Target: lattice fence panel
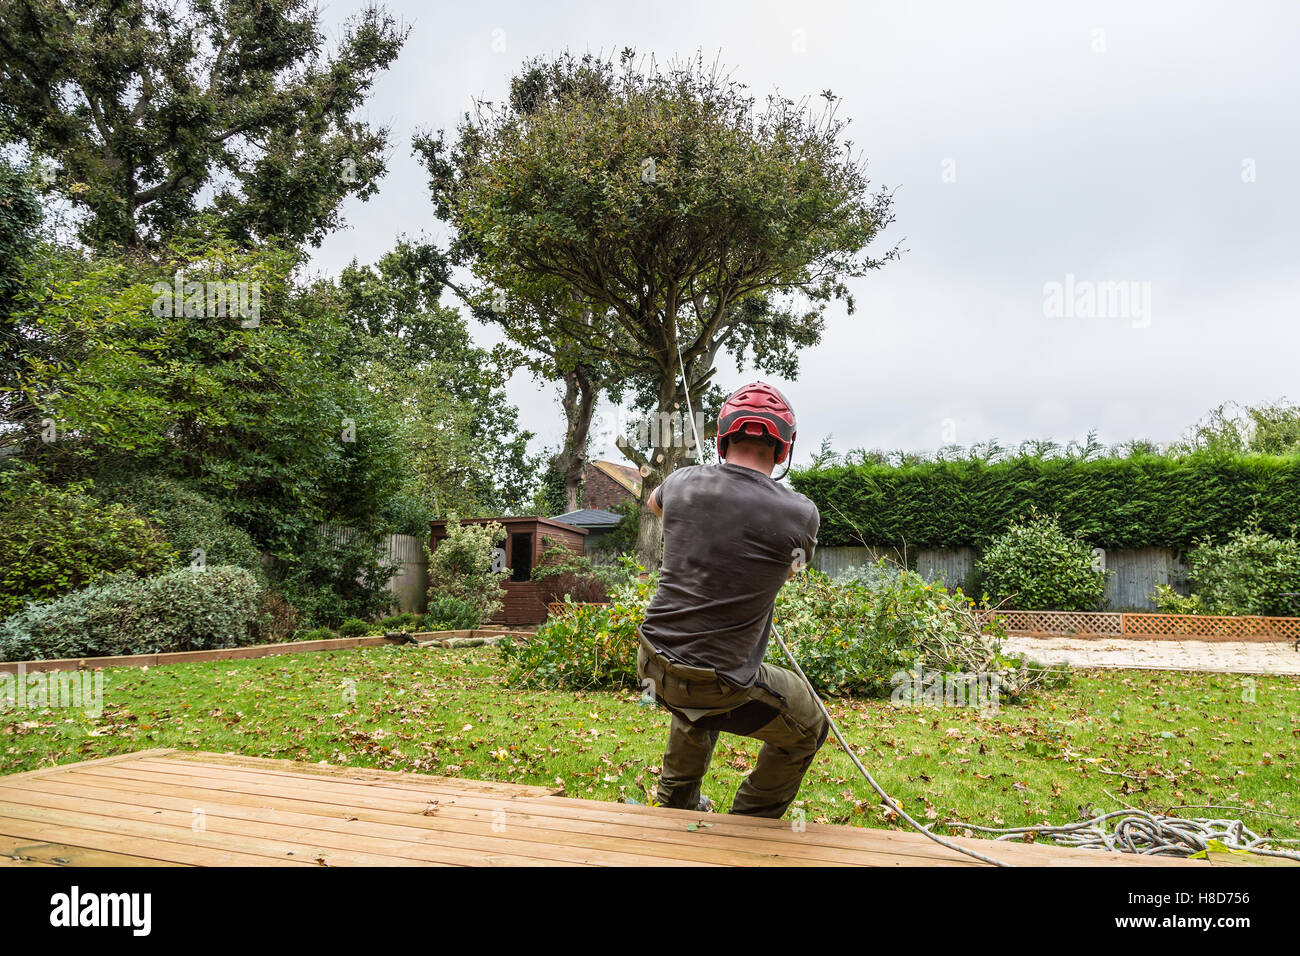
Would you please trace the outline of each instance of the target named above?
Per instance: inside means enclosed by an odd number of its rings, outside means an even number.
[[[979,612],[978,619],[985,628],[996,618],[1001,620],[1009,633],[1049,636],[1128,637],[1143,639],[1234,640],[1277,640],[1300,641],[1300,618],[1290,617],[1182,615],[1146,613],[1034,611],[1000,610]]]
[[[1098,636],[1118,636],[1121,632],[1121,615],[1117,612],[1084,612],[1000,610],[982,613],[983,623],[988,623],[994,618],[1001,619],[1009,632],[1048,634],[1066,636],[1078,634]]]
[[[1145,613],[1124,613],[1123,618],[1123,632],[1125,636],[1204,640],[1300,640],[1300,618],[1288,617],[1183,615]]]

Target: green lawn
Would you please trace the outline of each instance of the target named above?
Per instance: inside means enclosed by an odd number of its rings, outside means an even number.
[[[669,721],[666,712],[639,706],[634,692],[523,691],[505,686],[497,649],[437,650],[403,646],[105,672],[103,713],[95,719],[76,711],[0,710],[0,765],[6,773],[154,747],[175,747],[549,785],[563,783],[571,796],[645,801],[652,790]],[[1221,814],[1243,817],[1257,832],[1300,837],[1300,678],[1255,678],[1252,702],[1242,676],[1131,672],[1077,672],[1069,687],[1045,692],[1026,706],[1007,706],[987,718],[971,710],[892,706],[886,701],[833,701],[831,710],[883,786],[915,816],[1011,826],[1076,820],[1081,807],[1118,810],[1125,803],[1159,812],[1177,804],[1218,804],[1246,809]],[[887,814],[832,739],[820,752],[799,796],[810,820],[887,827]],[[724,809],[755,758],[759,743],[723,735],[704,790]]]

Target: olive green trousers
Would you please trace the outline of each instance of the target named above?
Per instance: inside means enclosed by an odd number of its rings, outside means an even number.
[[[695,810],[719,734],[725,732],[763,741],[756,764],[736,794],[730,813],[780,818],[797,795],[800,784],[829,730],[829,722],[810,690],[796,673],[765,663],[760,666],[755,682],[749,688],[739,688],[721,679],[713,669],[693,667],[669,660],[641,635],[638,651],[638,671],[645,696],[651,695],[673,714],[656,797],[659,805]]]

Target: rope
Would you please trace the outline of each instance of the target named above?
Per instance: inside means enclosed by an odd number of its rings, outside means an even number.
[[[825,705],[800,666],[773,623],[772,630],[778,644],[793,668],[804,681],[829,723],[831,729],[842,748],[888,808],[908,822],[915,829],[931,840],[945,847],[983,862],[997,866],[1009,866],[1013,865],[951,842],[931,833],[929,828],[921,824],[899,806],[878,783],[854,753]]]
[[[674,327],[674,347],[678,357],[682,376],[683,389],[695,442],[695,456],[698,461],[702,455],[702,447],[691,403],[689,385],[679,344]]]
[[[1045,836],[1064,846],[1148,855],[1187,856],[1205,851],[1210,841],[1216,841],[1233,851],[1300,860],[1300,853],[1261,845],[1270,842],[1290,842],[1259,836],[1239,819],[1186,818],[1157,815],[1133,808],[1100,814],[1073,824],[1058,826],[1047,825],[1013,828],[993,828],[953,821],[942,825],[955,828],[960,827],[998,835],[994,841],[1005,841],[1028,834]]]
[[[996,835],[994,842],[1007,841],[1030,834],[1047,837],[1062,846],[1146,855],[1187,857],[1205,851],[1211,841],[1217,841],[1230,850],[1300,861],[1300,852],[1275,849],[1262,844],[1270,842],[1296,842],[1259,836],[1239,819],[1173,817],[1130,808],[1101,814],[1072,824],[995,828],[955,821],[939,824],[952,828],[963,828]],[[1000,866],[1014,866],[940,838],[900,808],[877,782],[856,756],[787,645],[773,624],[773,634],[791,666],[804,681],[827,719],[838,742],[886,806],[934,842],[978,860]]]

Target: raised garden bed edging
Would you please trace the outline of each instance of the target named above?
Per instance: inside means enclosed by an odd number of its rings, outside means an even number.
[[[149,667],[169,664],[218,660],[254,659],[289,654],[341,650],[363,647],[403,644],[411,637],[423,646],[472,646],[485,643],[497,643],[504,637],[532,637],[529,632],[503,631],[498,628],[414,633],[410,635],[353,637],[265,644],[206,650],[133,655],[24,661],[0,661],[0,673],[30,673],[91,670],[115,667]],[[448,639],[458,643],[447,644]]]
[[[400,643],[400,639],[383,636],[372,636],[275,643],[208,650],[100,657],[0,662],[0,673],[17,673],[20,665],[26,673],[96,669],[115,667],[141,667],[210,660],[253,659],[286,654],[337,650]]]

